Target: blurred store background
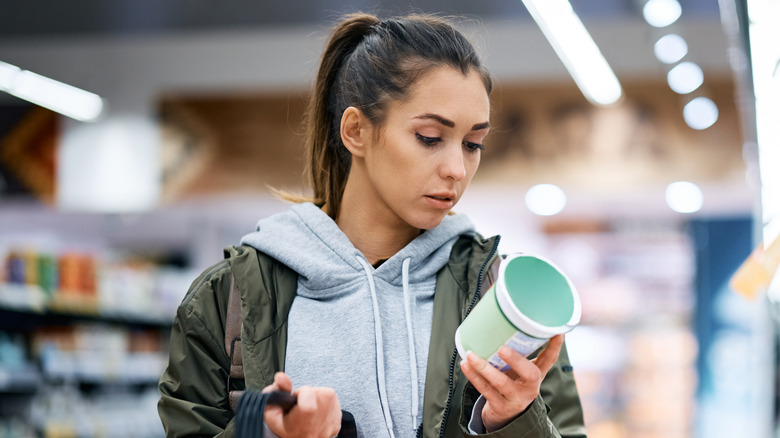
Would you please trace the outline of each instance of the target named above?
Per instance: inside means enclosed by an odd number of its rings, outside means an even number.
[[[567,15],[566,2],[505,0],[461,1],[204,1],[38,0],[21,2],[4,1],[0,18],[0,159],[0,437],[163,437],[156,411],[156,382],[167,360],[167,336],[175,309],[193,279],[265,216],[288,208],[267,189],[305,190],[302,174],[302,113],[328,26],[343,13],[360,10],[383,15],[420,11],[462,16],[459,26],[475,41],[496,81],[491,132],[481,168],[457,211],[468,214],[483,234],[502,233],[501,251],[538,252],[568,271],[583,298],[583,324],[567,337],[591,438],[778,437],[777,344],[772,314],[780,280],[772,282],[778,259],[780,134],[780,1],[769,0],[571,0],[572,7],[619,82],[612,103],[586,94],[581,77],[573,81],[572,60],[562,61],[536,22],[545,8]],[[40,79],[41,75],[91,93],[87,94]]]

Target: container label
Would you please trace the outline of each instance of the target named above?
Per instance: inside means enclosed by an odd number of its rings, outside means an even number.
[[[545,339],[540,339],[529,336],[521,331],[518,331],[503,344],[526,357],[535,351],[548,340]],[[511,368],[500,358],[496,352],[487,360],[491,365],[503,372],[507,371]]]

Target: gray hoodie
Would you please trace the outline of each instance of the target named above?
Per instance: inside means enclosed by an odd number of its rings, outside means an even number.
[[[422,418],[422,404],[431,327],[436,274],[447,262],[452,246],[461,234],[474,235],[474,227],[464,215],[447,216],[439,226],[423,233],[377,268],[372,267],[330,217],[312,203],[294,205],[290,210],[260,221],[255,232],[244,236],[241,243],[252,246],[283,263],[299,274],[297,294],[289,314],[287,350],[285,371],[291,378],[296,388],[305,385],[331,387],[336,391],[343,409],[352,413],[356,419],[359,437],[412,437]]]

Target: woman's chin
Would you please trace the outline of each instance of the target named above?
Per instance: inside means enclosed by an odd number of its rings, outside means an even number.
[[[410,224],[414,227],[419,229],[426,230],[432,229],[440,225],[444,218],[448,215],[449,211],[443,211],[435,215],[426,215],[426,217],[422,217]]]

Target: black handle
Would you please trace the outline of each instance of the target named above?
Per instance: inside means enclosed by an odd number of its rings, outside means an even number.
[[[289,412],[297,403],[297,397],[293,394],[287,392],[281,391],[273,391],[268,394],[267,405],[276,405],[281,407],[284,413]]]

